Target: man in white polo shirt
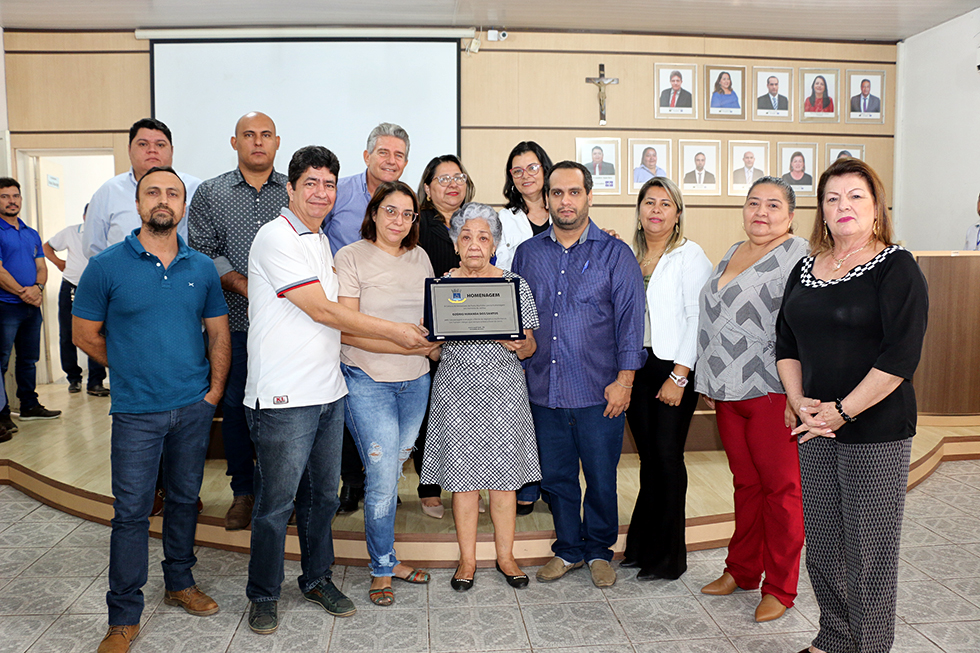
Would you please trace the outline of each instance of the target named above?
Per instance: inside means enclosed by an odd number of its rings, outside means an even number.
[[[279,217],[263,226],[252,242],[248,268],[249,292],[248,373],[244,404],[257,459],[247,595],[250,600],[249,627],[259,634],[269,634],[278,628],[277,604],[284,575],[283,562],[287,523],[295,504],[303,574],[297,579],[305,598],[336,616],[351,616],[356,610],[353,603],[330,582],[333,557],[331,522],[337,509],[343,426],[343,397],[348,393],[339,366],[341,332],[386,339],[406,348],[428,349],[428,343],[417,325],[394,323],[360,313],[337,304],[338,284],[328,239],[321,230],[323,219],[335,204],[339,161],[333,153],[321,146],[307,146],[295,152],[289,164],[287,190],[290,202]]]

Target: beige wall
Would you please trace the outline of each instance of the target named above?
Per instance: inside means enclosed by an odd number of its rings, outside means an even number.
[[[629,138],[672,139],[674,171],[678,170],[678,139],[721,140],[721,175],[727,175],[729,140],[768,140],[774,162],[777,142],[817,142],[820,166],[824,166],[825,143],[864,143],[867,160],[879,171],[891,195],[896,46],[693,37],[512,32],[506,42],[485,42],[477,55],[461,55],[461,110],[462,158],[477,184],[479,200],[500,206],[506,156],[513,145],[528,138],[540,142],[555,161],[574,157],[575,136],[618,137],[625,155]],[[7,31],[4,38],[11,145],[15,148],[114,148],[117,172],[127,169],[127,127],[150,112],[150,68],[148,42],[136,40],[132,33],[55,33]],[[800,68],[839,68],[842,88],[846,69],[880,69],[886,72],[885,123],[872,125],[847,123],[817,124],[794,122],[774,122],[705,120],[701,107],[698,120],[654,120],[654,72],[656,63],[690,63],[711,64],[746,66],[746,107],[754,103],[751,73],[753,65],[793,68],[796,87]],[[687,234],[702,245],[714,261],[741,235],[740,198],[726,195],[727,183],[718,197],[691,197],[688,203]],[[618,195],[597,196],[593,215],[597,222],[628,234],[632,231],[635,195],[631,195],[625,189]],[[608,89],[608,125],[599,128],[596,88],[583,80],[597,74],[599,62],[605,64],[607,77],[619,77],[619,84]],[[814,198],[801,198],[797,232],[807,234],[813,218]],[[629,171],[625,156],[620,159],[621,174]],[[847,94],[843,89],[835,102],[845,103]]]

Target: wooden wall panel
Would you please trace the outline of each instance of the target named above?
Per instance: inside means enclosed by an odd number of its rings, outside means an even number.
[[[149,52],[149,40],[136,40],[134,32],[21,32],[8,30],[4,32],[4,47],[7,52],[31,51],[38,52],[53,52],[120,51]]]
[[[9,124],[11,132],[40,131],[94,131],[126,129],[137,119],[150,114],[149,54],[145,53],[100,53],[96,54],[6,54],[6,66]]]
[[[721,140],[720,178],[725,180],[719,196],[688,197],[688,233],[716,262],[743,234],[740,221],[744,196],[728,196],[729,140],[761,140],[770,142],[770,160],[760,167],[768,172],[778,167],[777,146],[780,142],[810,142],[818,145],[818,160],[806,170],[816,177],[826,166],[826,144],[864,144],[866,160],[880,173],[890,197],[893,169],[895,46],[669,36],[512,32],[506,42],[486,42],[478,54],[463,57],[461,155],[477,186],[477,200],[500,207],[507,152],[520,140],[535,140],[544,147],[555,161],[575,157],[575,137],[608,137],[621,139],[620,167],[622,191],[615,195],[595,195],[592,215],[598,224],[632,234],[636,196],[627,193],[629,138],[669,138],[672,142],[672,179],[681,177],[679,139]],[[799,68],[827,67],[840,69],[843,87],[847,69],[880,69],[886,71],[885,124],[851,124],[842,117],[838,123],[800,123],[798,109],[792,122],[706,120],[702,97],[696,119],[654,119],[656,63],[695,63],[703,76],[703,64],[724,63],[746,67],[747,81],[744,101],[750,109],[753,103],[752,66],[793,67],[794,87],[799,85]],[[583,80],[597,75],[599,62],[605,64],[606,76],[620,78],[607,92],[607,126],[598,126],[597,89]],[[800,197],[796,216],[797,234],[807,237],[814,218],[815,197]],[[497,97],[488,97],[487,79],[503,86]],[[794,104],[799,104],[798,89],[793,89]],[[699,91],[703,93],[703,79],[699,79]]]

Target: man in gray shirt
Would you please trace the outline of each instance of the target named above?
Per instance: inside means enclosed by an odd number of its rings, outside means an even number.
[[[231,366],[222,404],[222,436],[234,500],[225,517],[225,529],[240,530],[249,526],[254,500],[253,477],[254,472],[253,451],[243,403],[247,372],[248,290],[247,277],[249,249],[260,227],[276,218],[289,201],[286,186],[286,176],[274,170],[273,165],[280,142],[273,120],[265,114],[250,111],[238,120],[231,145],[238,155],[238,166],[233,170],[201,183],[190,204],[188,214],[189,245],[212,259],[217,269],[228,306],[232,348]]]

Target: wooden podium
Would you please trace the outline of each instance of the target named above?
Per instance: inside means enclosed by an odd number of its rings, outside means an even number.
[[[929,319],[921,359],[913,381],[919,413],[925,415],[961,415],[980,414],[980,252],[951,251],[941,252],[913,252],[926,279],[929,289]]]

